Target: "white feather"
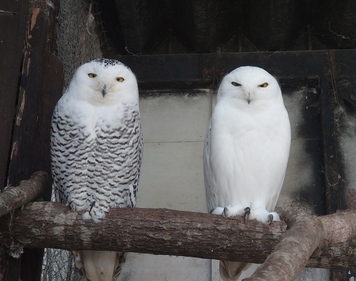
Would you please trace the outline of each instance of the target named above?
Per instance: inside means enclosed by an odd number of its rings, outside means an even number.
[[[210,121],[206,138],[203,157],[204,173],[208,210],[214,214],[223,214],[227,216],[243,215],[245,208],[250,208],[249,218],[265,223],[269,222],[271,213],[274,220],[279,220],[278,214],[273,212],[281,190],[288,161],[291,139],[291,135],[289,117],[284,105],[280,88],[275,78],[260,67],[239,67],[224,77],[218,91],[217,103]],[[236,268],[241,264],[229,263]],[[239,274],[236,274],[232,280],[236,280]],[[230,267],[228,271],[235,272]]]

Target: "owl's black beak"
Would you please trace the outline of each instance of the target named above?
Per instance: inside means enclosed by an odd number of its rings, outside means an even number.
[[[250,91],[247,95],[246,100],[248,103],[249,105],[251,101],[251,98]]]
[[[101,92],[103,96],[104,98],[107,93],[106,89],[106,85],[103,86],[105,87],[103,87]]]

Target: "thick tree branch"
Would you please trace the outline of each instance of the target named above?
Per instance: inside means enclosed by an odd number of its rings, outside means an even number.
[[[284,198],[279,205],[278,209],[284,216],[287,222],[289,229],[275,249],[268,257],[264,263],[260,266],[250,278],[246,278],[245,281],[270,280],[294,280],[298,276],[300,272],[307,264],[312,266],[321,267],[326,256],[331,267],[344,267],[342,260],[350,259],[350,250],[354,248],[351,240],[356,237],[356,212],[341,212],[326,216],[318,217],[310,214],[305,207],[298,203]],[[353,262],[347,261],[348,266],[355,266]],[[337,251],[342,249],[343,254]]]
[[[267,255],[279,241],[285,231],[286,226],[284,222],[279,222],[270,226],[251,221],[245,225],[242,219],[225,218],[221,216],[199,213],[185,212],[161,209],[113,209],[99,225],[91,221],[83,221],[80,215],[61,204],[50,202],[35,202],[27,205],[12,216],[0,220],[0,244],[7,247],[15,245],[38,248],[43,247],[69,249],[86,249],[119,250],[134,252],[157,254],[190,256],[194,257],[236,259],[237,255],[242,260],[263,262]],[[266,240],[268,245],[266,251]]]
[[[49,180],[48,174],[42,171],[38,171],[33,174],[29,180],[25,180],[21,181],[19,185],[15,187],[11,187],[7,188],[4,192],[0,194],[0,217],[22,206],[32,201],[42,193],[44,188],[46,184]]]
[[[279,267],[277,271],[285,271],[289,279],[282,279],[269,276],[263,280],[293,280],[289,276],[295,276],[304,265],[316,267],[356,267],[356,257],[355,244],[351,239],[356,237],[354,227],[348,227],[356,224],[356,211],[342,212],[318,218],[305,213],[297,219],[292,215],[297,210],[291,205],[283,207],[287,222],[292,226],[283,239],[286,227],[285,222],[275,222],[270,225],[264,225],[251,220],[245,223],[239,218],[225,218],[221,216],[206,214],[157,209],[120,209],[112,210],[100,224],[96,224],[91,221],[83,221],[80,215],[59,203],[45,202],[35,202],[27,205],[12,216],[5,216],[0,221],[0,245],[8,247],[16,245],[35,248],[44,247],[68,249],[85,249],[122,250],[132,252],[199,257],[204,258],[236,260],[249,262],[262,263],[272,251],[276,250],[267,260],[266,265]],[[339,225],[339,229],[349,229],[341,234],[330,231],[334,227],[336,221]],[[294,266],[294,262],[298,263],[295,269],[286,269]],[[258,275],[253,280],[262,280]],[[309,261],[309,256],[314,252]]]
[[[316,248],[321,244],[323,236],[323,227],[320,221],[317,220],[315,216],[310,215],[301,205],[295,202],[285,199],[285,201],[280,202],[277,208],[287,222],[289,229],[273,251],[266,260],[255,272],[250,278],[246,278],[245,280],[253,281],[262,280],[293,280],[298,276],[300,272],[306,265],[310,257]]]

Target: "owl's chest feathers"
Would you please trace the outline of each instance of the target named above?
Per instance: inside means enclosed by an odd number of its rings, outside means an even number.
[[[263,136],[273,135],[278,128],[281,121],[286,116],[280,116],[275,112],[280,112],[280,108],[265,106],[257,106],[251,105],[235,106],[231,105],[216,107],[213,117],[213,124],[216,135],[221,135],[227,138],[231,138],[233,141],[241,138],[253,138],[256,133]]]
[[[71,114],[62,114],[59,109],[57,121],[59,128],[57,136],[62,139],[64,145],[74,146],[78,148],[95,150],[98,149],[102,150],[105,149],[111,151],[134,147],[141,134],[139,109],[137,104],[124,104],[108,107],[96,107],[80,104],[71,108]],[[62,136],[60,136],[63,131],[67,132]]]
[[[76,117],[77,121],[85,126],[87,130],[93,132],[93,133],[101,131],[107,133],[111,131],[119,131],[125,128],[125,127],[129,127],[130,123],[139,121],[139,109],[137,104],[119,104],[121,105],[112,106],[92,107],[87,110],[78,110],[76,113]]]
[[[226,108],[216,108],[212,120],[211,153],[212,159],[219,159],[219,163],[224,162],[229,167],[234,164],[240,164],[246,161],[258,162],[262,160],[267,156],[275,155],[282,151],[289,149],[290,140],[287,139],[290,134],[289,122],[287,114],[284,108],[266,108],[258,113],[254,114],[249,114],[244,111],[233,108]]]

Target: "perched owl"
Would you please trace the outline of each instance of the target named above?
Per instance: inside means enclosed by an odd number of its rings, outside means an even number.
[[[110,59],[96,59],[80,66],[76,71],[67,89],[55,107],[52,119],[51,146],[51,159],[54,191],[56,196],[56,201],[64,203],[74,210],[83,213],[83,219],[91,219],[98,223],[111,208],[135,207],[139,180],[143,150],[143,140],[140,121],[138,86],[135,76],[128,67],[116,60]],[[87,279],[91,281],[113,281],[120,272],[120,264],[123,260],[123,253],[103,251],[78,251],[76,255],[76,265]]]
[[[255,219],[263,223],[267,223],[280,219],[278,214],[274,212],[284,179],[290,150],[291,136],[289,117],[284,105],[280,88],[276,79],[263,69],[256,67],[247,66],[238,68],[225,76],[218,90],[216,105],[208,127],[204,149],[203,159],[205,184],[208,209],[210,213],[228,216],[242,216],[246,219]],[[220,261],[220,274],[223,280],[237,280],[246,264],[237,262]]]

